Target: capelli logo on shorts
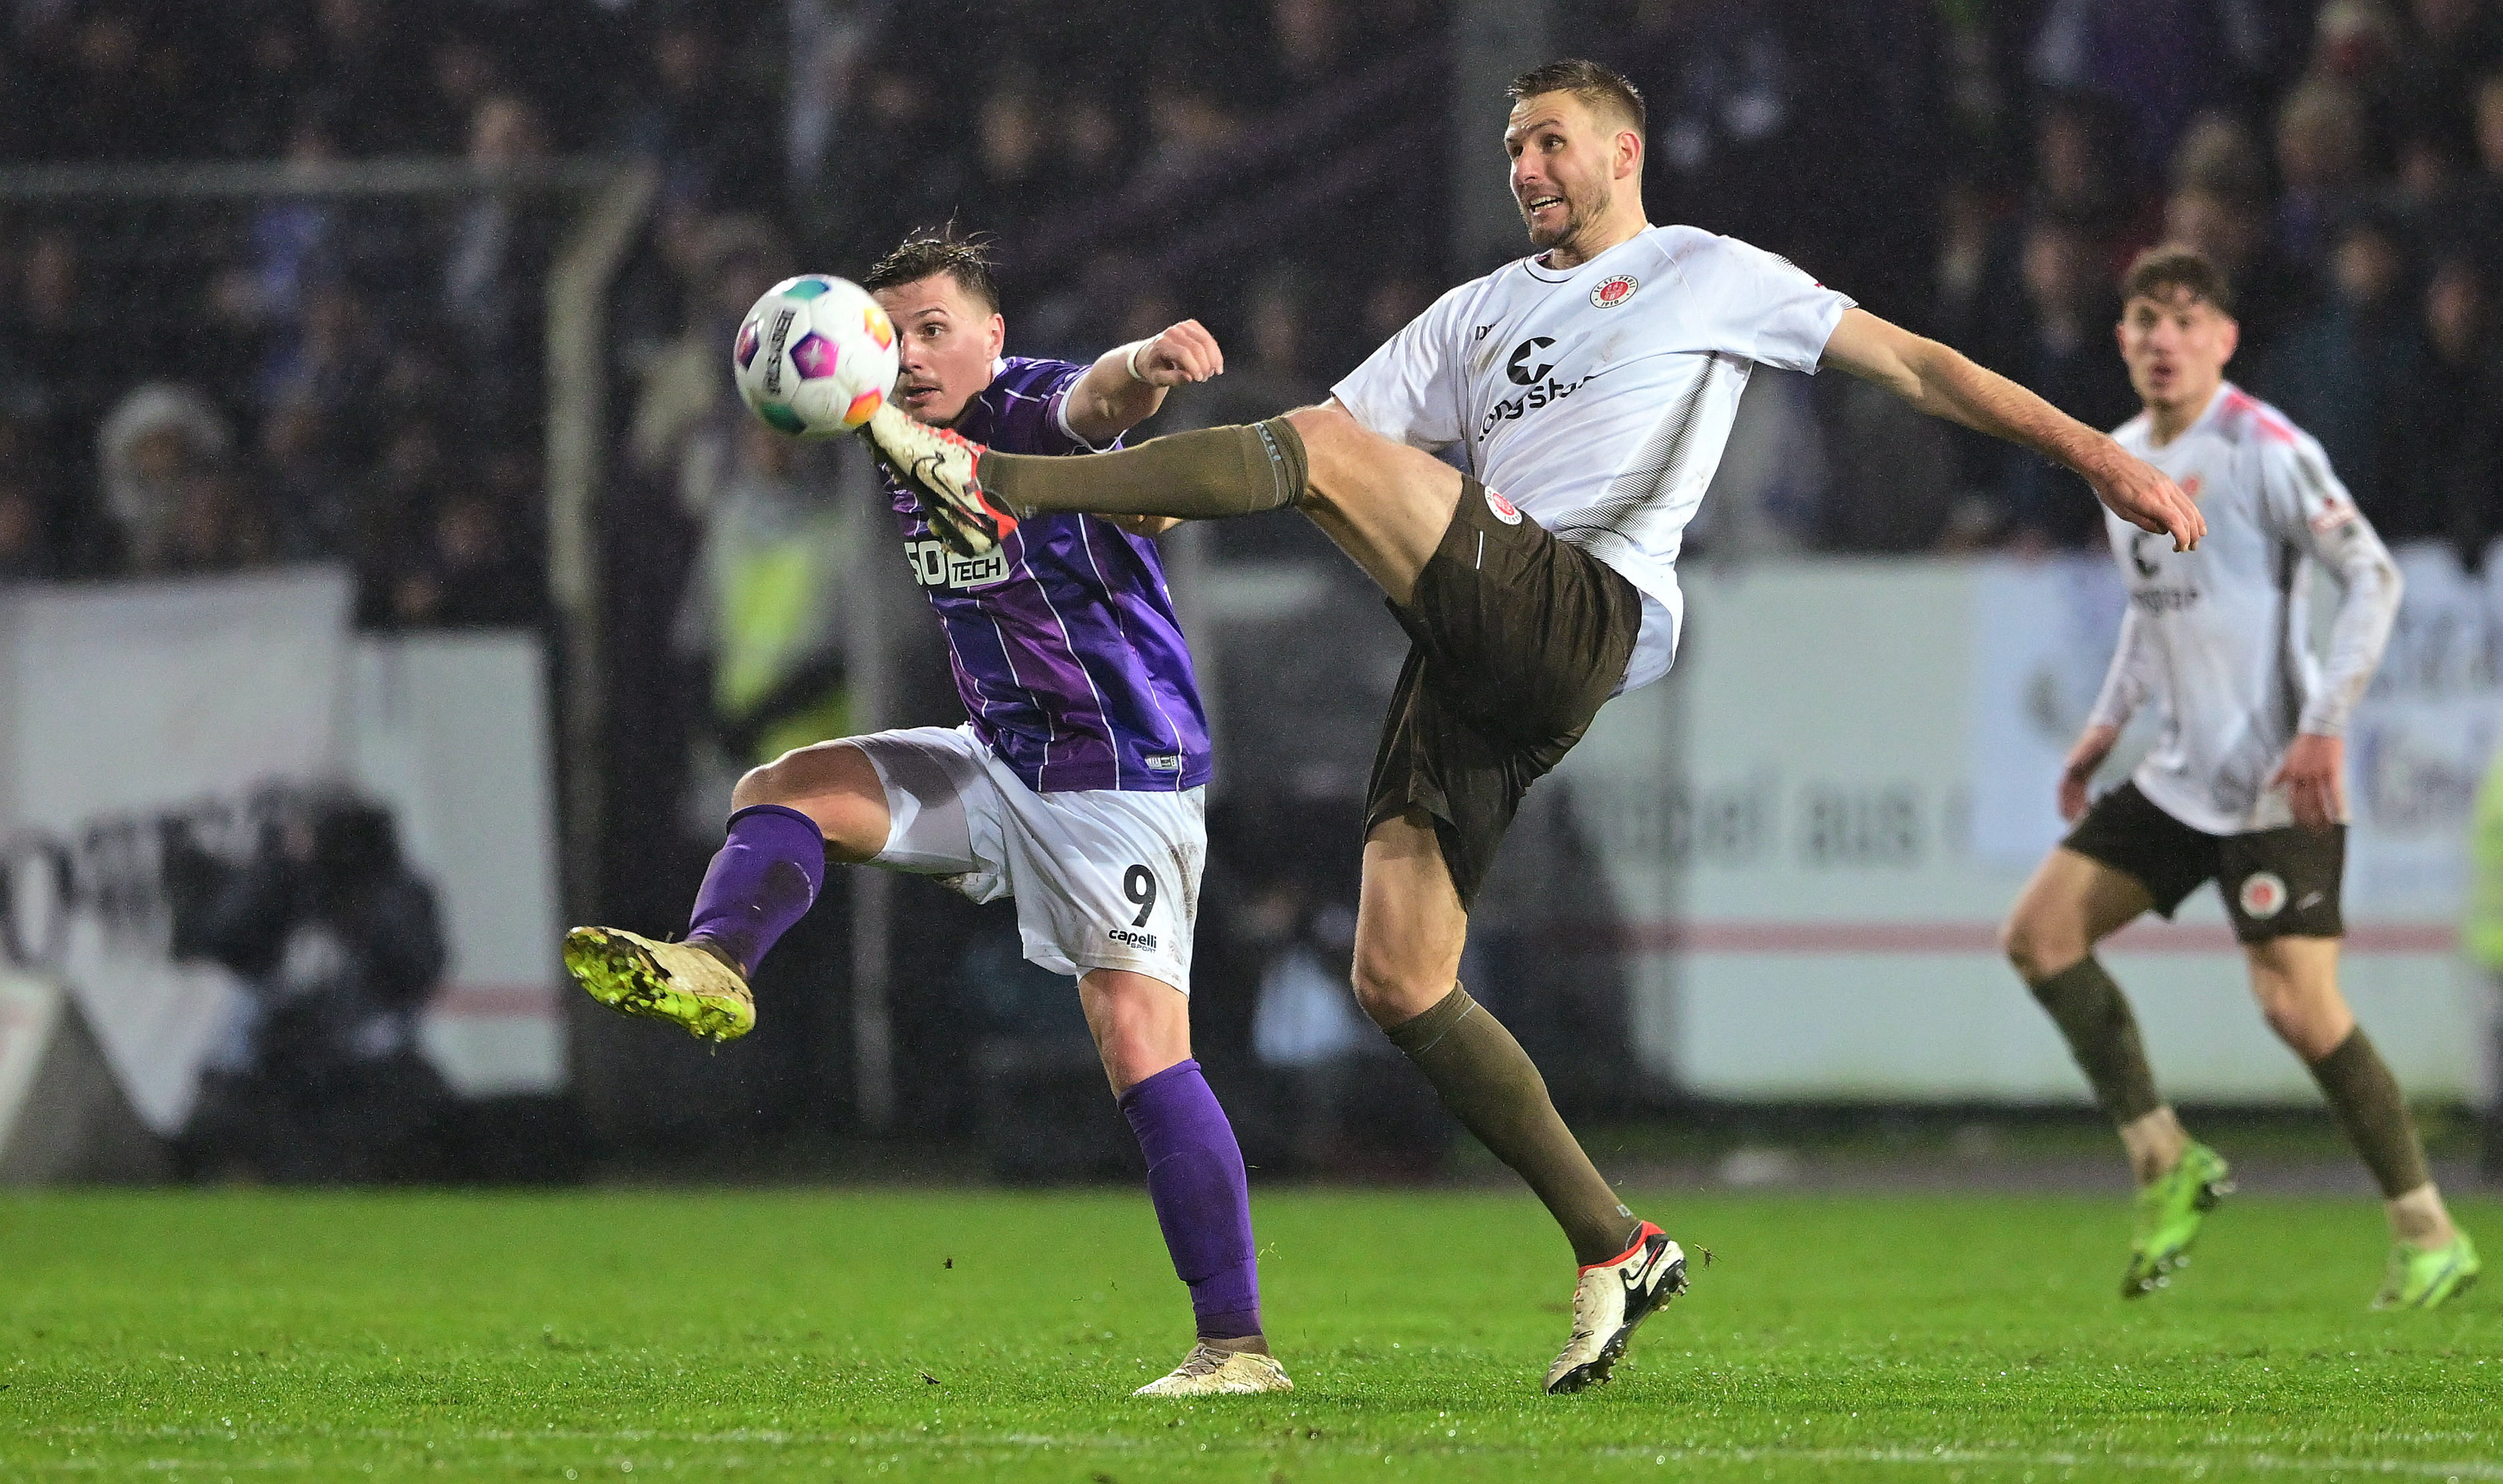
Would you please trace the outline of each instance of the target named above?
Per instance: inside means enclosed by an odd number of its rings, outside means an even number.
[[[2287,888],[2281,878],[2271,872],[2259,872],[2249,877],[2242,884],[2239,894],[2240,907],[2245,915],[2254,919],[2272,918],[2285,907],[2287,899]]]
[[[1177,774],[1183,771],[1183,757],[1180,753],[1149,754],[1143,758],[1144,765],[1150,771]]]
[[[1518,525],[1522,519],[1522,512],[1507,499],[1490,488],[1485,492],[1487,502],[1491,511],[1498,520],[1507,525]]]
[[[1147,951],[1154,951],[1158,946],[1157,934],[1139,932],[1123,928],[1108,929],[1108,935],[1111,940]]]

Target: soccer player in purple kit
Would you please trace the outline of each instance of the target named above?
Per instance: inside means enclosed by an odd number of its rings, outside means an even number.
[[[978,559],[955,556],[935,536],[917,498],[890,479],[887,486],[912,569],[943,624],[968,724],[886,732],[805,746],[744,776],[734,793],[728,840],[705,875],[684,942],[665,944],[615,928],[576,927],[566,940],[567,969],[601,1002],[724,1041],[754,1026],[747,976],[816,898],[828,859],[931,875],[978,903],[1013,896],[1026,958],[1076,979],[1113,1089],[1148,1158],[1149,1193],[1178,1273],[1189,1286],[1199,1339],[1179,1367],[1139,1395],[1190,1396],[1291,1390],[1262,1334],[1245,1167],[1236,1137],[1188,1049],[1188,965],[1205,842],[1203,796],[1212,751],[1191,664],[1151,538],[1171,521],[1070,513],[1024,522],[1013,537]],[[1108,352],[1090,365],[1010,357],[985,247],[946,229],[910,236],[863,280],[897,327],[902,363],[893,400],[910,417],[1022,452],[1052,455],[1102,450],[1159,408],[1168,387],[1220,373],[1220,348],[1194,321]]]

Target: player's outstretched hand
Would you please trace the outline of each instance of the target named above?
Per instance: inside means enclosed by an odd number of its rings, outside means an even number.
[[[2145,462],[2123,453],[2107,467],[2089,477],[2099,499],[2120,518],[2147,532],[2171,535],[2177,551],[2194,550],[2206,534],[2206,524],[2194,501],[2174,481]]]
[[[1204,382],[1223,373],[1222,352],[1214,336],[1195,320],[1185,320],[1166,328],[1138,353],[1135,363],[1141,376],[1150,384],[1168,387],[1181,384]]]
[[[2307,734],[2299,733],[2270,783],[2284,785],[2296,823],[2313,832],[2326,832],[2345,815],[2343,784],[2343,738]]]
[[[2058,789],[2058,808],[2064,822],[2074,823],[2087,809],[2090,780],[2112,749],[2120,729],[2108,724],[2088,727],[2074,746],[2065,763]]]

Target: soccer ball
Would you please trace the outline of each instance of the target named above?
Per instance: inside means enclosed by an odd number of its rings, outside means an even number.
[[[745,316],[735,339],[732,369],[742,399],[761,420],[780,432],[803,438],[827,438],[857,429],[881,405],[898,377],[899,358],[892,322],[868,293],[848,280],[811,273],[785,280],[768,291]]]

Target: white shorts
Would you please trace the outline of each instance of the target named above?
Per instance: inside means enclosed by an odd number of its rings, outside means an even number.
[[[935,878],[977,903],[1015,898],[1024,957],[1047,969],[1073,977],[1100,967],[1144,973],[1185,992],[1206,843],[1203,788],[1169,793],[1100,790],[1037,793],[1016,777],[968,726],[903,729],[844,740],[867,755],[880,777],[891,817],[889,840],[873,864]]]

